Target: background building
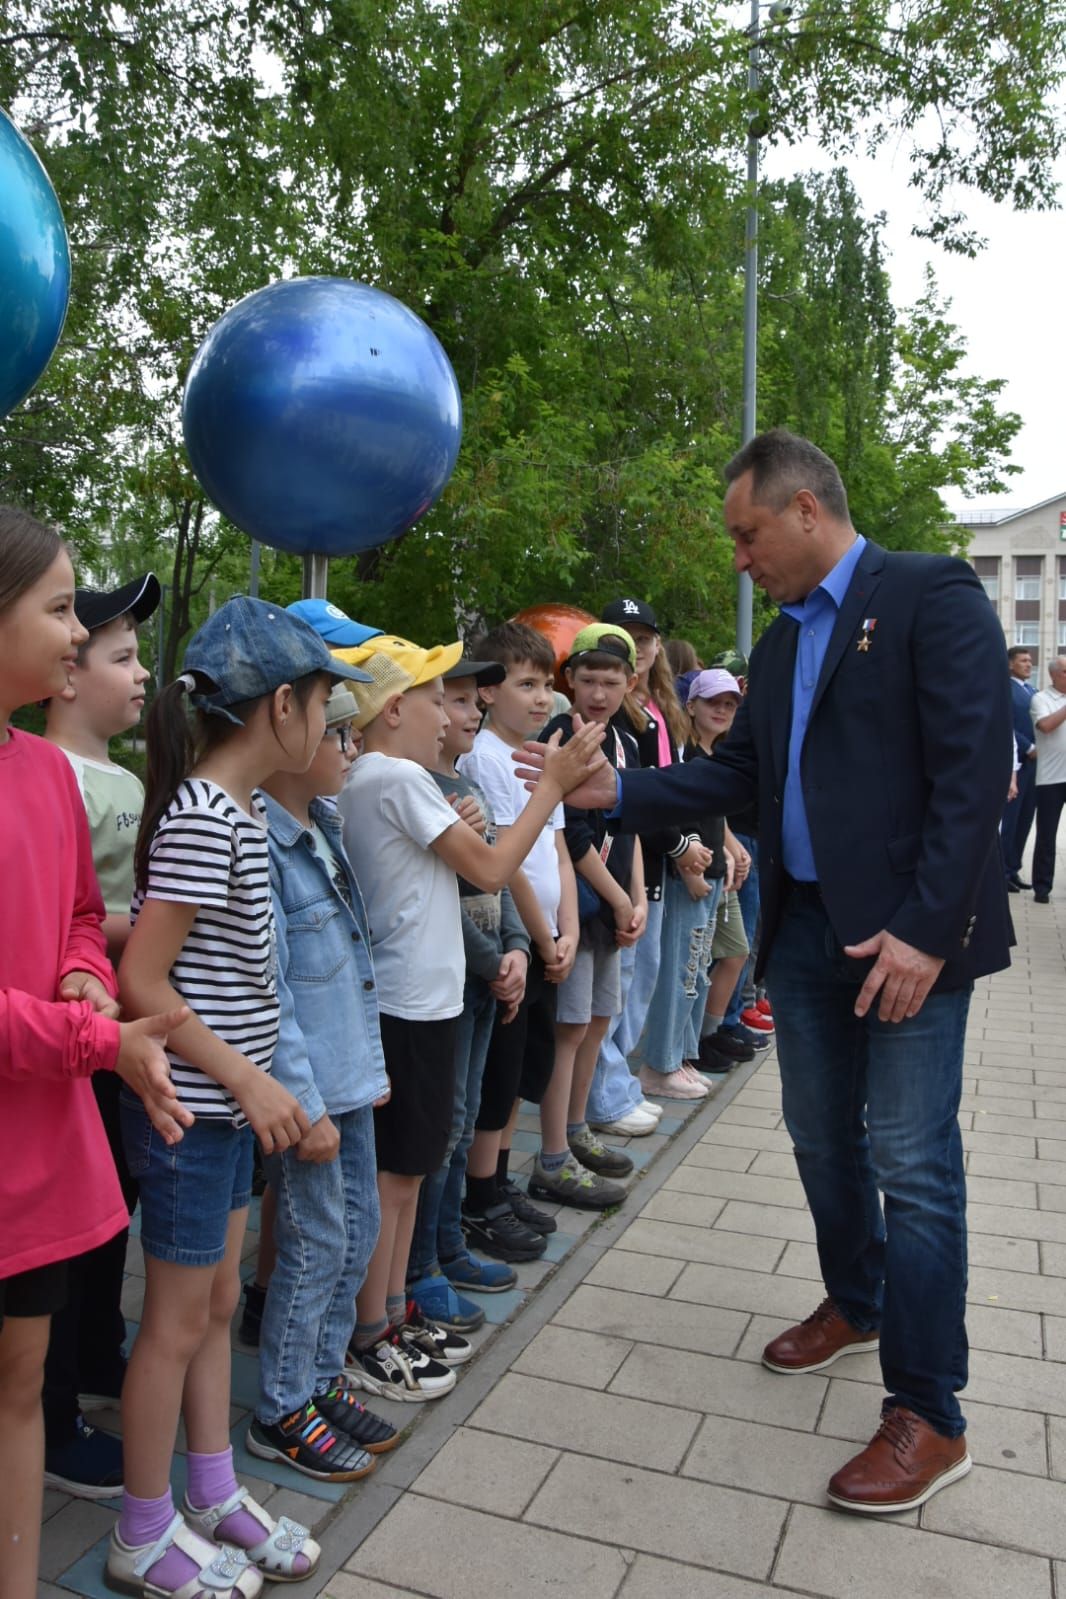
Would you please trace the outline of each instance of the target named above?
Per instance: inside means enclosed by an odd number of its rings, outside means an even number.
[[[1024,644],[1030,648],[1035,665],[1043,666],[1050,657],[1066,651],[1066,492],[1025,510],[959,512],[955,522],[970,530],[968,557],[1000,617],[1007,644]],[[1043,669],[1036,680],[1042,687],[1047,674]]]

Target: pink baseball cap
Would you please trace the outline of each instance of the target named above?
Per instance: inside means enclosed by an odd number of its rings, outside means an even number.
[[[726,670],[719,668],[711,668],[699,672],[689,686],[686,704],[690,706],[695,699],[711,699],[723,694],[734,694],[739,701],[743,697],[741,688],[736,678]]]

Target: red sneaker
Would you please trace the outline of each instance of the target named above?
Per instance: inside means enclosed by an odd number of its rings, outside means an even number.
[[[773,1015],[772,1007],[769,1000],[765,995],[757,998],[755,1008],[760,1011],[763,1015],[772,1019]]]
[[[752,1031],[763,1033],[772,1033],[776,1030],[773,1019],[762,1012],[755,1005],[742,1011],[740,1017],[741,1024]]]

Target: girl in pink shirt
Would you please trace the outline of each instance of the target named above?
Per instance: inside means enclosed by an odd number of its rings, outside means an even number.
[[[103,909],[93,871],[87,822],[72,770],[61,750],[6,725],[15,708],[63,692],[86,632],[73,613],[74,573],[59,535],[18,510],[0,506],[0,882],[0,1246],[0,1561],[5,1599],[35,1599],[45,1443],[40,1398],[50,1313],[65,1301],[65,1261],[107,1240],[127,1224],[126,1212],[89,1081],[92,1070],[115,1069],[140,1096],[159,1134],[174,1143],[192,1118],[177,1104],[162,1044],[185,1010],[120,1025],[114,980],[101,931]]]

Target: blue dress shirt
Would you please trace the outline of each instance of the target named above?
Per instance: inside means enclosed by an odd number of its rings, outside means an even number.
[[[818,876],[812,848],[801,781],[801,754],[817,683],[836,619],[866,541],[860,534],[841,559],[802,603],[782,605],[782,613],[796,620],[799,628],[794,674],[792,714],[782,820],[782,862],[787,873],[796,880],[816,881]]]

